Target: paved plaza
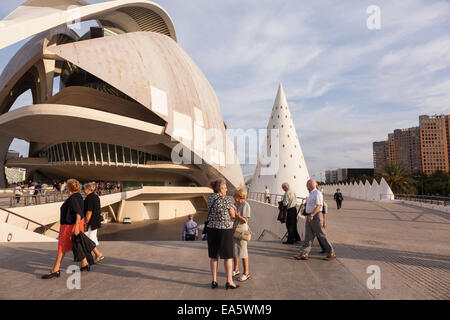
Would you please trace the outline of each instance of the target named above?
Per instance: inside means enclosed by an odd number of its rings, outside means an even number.
[[[82,273],[81,290],[68,290],[65,283],[69,275],[63,272],[60,279],[41,280],[40,276],[50,269],[56,254],[56,243],[26,243],[4,244],[0,245],[0,299],[171,299],[180,300],[203,299],[272,299],[276,300],[315,299],[450,299],[450,220],[448,215],[438,211],[392,203],[369,202],[349,199],[344,201],[343,210],[337,211],[332,201],[328,198],[331,209],[328,218],[328,230],[330,238],[335,247],[338,259],[330,262],[321,260],[320,248],[314,247],[309,261],[296,261],[291,257],[298,252],[299,245],[289,246],[276,241],[252,241],[249,246],[251,280],[242,283],[242,287],[234,291],[226,291],[222,262],[219,267],[219,289],[211,290],[209,264],[206,242],[156,241],[103,241],[100,248],[106,257],[103,263],[93,266],[90,273]],[[366,283],[370,275],[366,273],[367,266],[378,265],[381,271],[381,289],[368,290]],[[74,263],[70,252],[63,262],[63,269]],[[159,231],[165,233],[170,230],[159,226]],[[114,237],[120,239],[120,232],[115,230]],[[177,240],[180,236],[178,231],[172,240]],[[149,225],[149,230],[155,230],[155,225]],[[155,238],[159,232],[152,232]]]

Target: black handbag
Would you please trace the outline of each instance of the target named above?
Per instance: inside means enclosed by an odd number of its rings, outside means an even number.
[[[302,216],[307,216],[306,209],[306,204],[304,203],[302,203],[299,208],[297,212],[297,215],[301,213]]]
[[[280,201],[279,204],[279,214],[277,220],[281,222],[282,224],[285,223],[286,223],[287,217],[287,207],[282,205],[284,204]]]

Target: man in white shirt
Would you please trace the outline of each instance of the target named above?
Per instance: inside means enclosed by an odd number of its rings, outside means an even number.
[[[328,256],[323,260],[332,260],[336,258],[333,247],[327,238],[326,232],[323,226],[323,215],[322,211],[323,201],[323,195],[317,188],[317,182],[312,179],[307,182],[307,188],[310,194],[307,200],[306,209],[307,220],[305,230],[305,241],[301,249],[300,255],[293,257],[298,260],[308,260],[308,256],[310,252],[314,238],[317,236],[319,240],[322,244]]]

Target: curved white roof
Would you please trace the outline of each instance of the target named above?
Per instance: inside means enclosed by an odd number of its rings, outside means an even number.
[[[93,4],[89,4],[85,1],[69,0],[31,0],[24,3],[0,22],[0,49],[13,44],[34,35],[66,24],[70,24],[74,21],[82,21],[96,19],[103,21],[109,21],[115,26],[122,27],[126,32],[143,31],[150,31],[163,33],[177,41],[174,25],[169,15],[162,7],[155,3],[148,1],[117,0]]]
[[[19,108],[15,110],[8,112],[0,116],[0,132],[6,135],[11,134],[16,137],[28,141],[44,141],[49,144],[66,141],[91,141],[93,138],[96,142],[99,137],[93,134],[100,126],[104,131],[109,133],[102,138],[107,143],[122,144],[136,146],[145,145],[149,138],[156,139],[164,132],[164,127],[159,126],[146,122],[102,111],[82,107],[56,104],[39,104]],[[130,136],[134,137],[130,143]]]

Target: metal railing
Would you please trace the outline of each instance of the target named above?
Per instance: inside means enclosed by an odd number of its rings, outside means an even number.
[[[404,200],[418,202],[426,203],[445,206],[450,206],[450,197],[431,196],[419,195],[408,195],[396,194],[395,197],[396,200]]]
[[[265,193],[251,192],[249,192],[247,199],[252,200],[260,202],[267,203],[271,204],[275,206],[278,206],[278,202],[282,201],[284,196],[285,195],[275,194],[270,194],[266,195]],[[307,198],[297,197],[297,205],[301,205],[305,203]]]
[[[42,227],[42,233],[38,232],[35,231],[37,230],[30,230],[37,233],[44,234],[49,230],[55,232],[59,234],[59,231],[58,231],[33,220],[11,211],[0,207],[0,210],[2,210],[8,213],[5,220],[5,224],[6,222],[7,224],[10,217],[10,215],[14,215],[14,216],[22,219],[27,221],[27,225],[25,229],[26,230],[28,230],[30,223],[32,223],[39,226],[41,229]]]
[[[19,207],[52,203],[65,201],[70,195],[66,192],[62,192],[54,190],[45,190],[45,192],[39,191],[36,195],[32,194],[28,194],[29,190],[25,188],[22,195],[18,196],[13,193],[14,189],[10,189],[13,190],[10,194],[0,194],[0,208],[12,208]],[[100,196],[114,194],[122,192],[131,191],[141,189],[141,187],[128,187],[120,191],[120,189],[114,190],[97,190],[96,193]],[[85,196],[84,192],[80,193]],[[2,190],[8,190],[7,188]]]

